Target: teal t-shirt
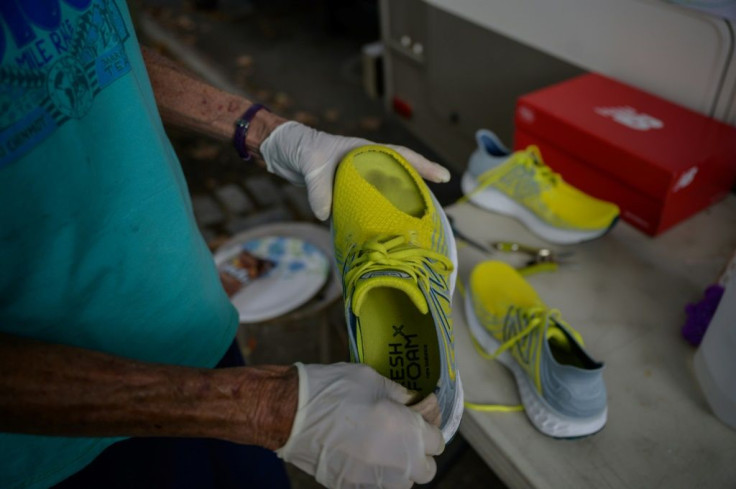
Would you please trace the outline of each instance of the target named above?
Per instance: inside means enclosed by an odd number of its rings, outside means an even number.
[[[238,317],[220,285],[213,260],[195,224],[185,180],[161,122],[128,11],[124,0],[1,0],[0,5],[0,332],[87,348],[150,362],[208,367],[216,364],[234,338]],[[79,470],[116,439],[55,437],[0,433],[0,488],[47,487]]]

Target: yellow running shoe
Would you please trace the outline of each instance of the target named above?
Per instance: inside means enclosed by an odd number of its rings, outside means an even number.
[[[349,152],[338,166],[333,193],[332,229],[337,266],[342,278],[351,360],[369,365],[381,374],[417,393],[415,403],[433,393],[437,396],[441,413],[441,429],[446,442],[457,432],[463,410],[462,388],[454,357],[454,340],[451,317],[451,302],[455,285],[457,256],[454,239],[446,215],[420,176],[397,152],[382,146],[365,146]]]
[[[619,216],[619,208],[615,204],[595,198],[566,183],[561,176],[545,165],[540,152],[536,146],[530,146],[523,150],[511,153],[492,132],[482,129],[476,133],[478,148],[471,156],[467,169],[462,178],[461,186],[466,199],[483,208],[516,218],[537,235],[553,243],[568,244],[590,240],[602,236],[614,226]]]
[[[515,378],[525,412],[534,426],[544,434],[558,438],[576,438],[592,434],[603,428],[607,419],[607,396],[602,372],[603,364],[592,359],[585,351],[580,334],[563,321],[558,310],[548,308],[516,269],[503,262],[489,261],[478,264],[472,271],[465,299],[465,310],[469,328],[477,347],[484,352],[484,357],[497,359],[510,369]]]

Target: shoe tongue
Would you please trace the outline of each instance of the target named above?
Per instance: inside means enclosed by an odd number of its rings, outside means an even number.
[[[352,301],[352,308],[353,312],[356,316],[360,316],[361,309],[370,290],[379,287],[391,288],[399,290],[407,295],[420,312],[425,315],[428,311],[428,306],[425,297],[417,285],[415,280],[403,272],[391,270],[376,272],[369,272],[363,275],[358,282],[354,291]]]
[[[573,349],[573,341],[577,341],[581,345],[583,344],[582,337],[577,333],[566,328],[554,318],[550,318],[547,325],[546,338],[549,342],[560,348],[568,350]]]
[[[551,342],[557,345],[565,348],[569,348],[569,341],[568,337],[558,324],[554,321],[549,321],[546,333],[546,339]]]

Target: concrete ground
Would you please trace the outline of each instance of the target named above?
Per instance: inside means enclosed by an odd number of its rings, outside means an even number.
[[[197,5],[176,0],[129,0],[141,41],[176,59],[212,83],[267,105],[275,112],[331,133],[362,137],[378,142],[405,145],[440,163],[441,159],[386,113],[380,101],[369,98],[363,90],[360,59],[361,46],[378,38],[376,2],[366,0],[340,1],[253,0],[199,0]],[[309,210],[304,189],[295,187],[255,166],[242,163],[230,145],[169,128],[170,137],[181,160],[192,196],[196,216],[203,234],[213,250],[229,237],[262,224],[284,221],[310,222],[320,226]],[[425,488],[504,488],[503,484],[462,438],[459,434],[438,460],[438,477]],[[260,337],[257,352],[246,340],[243,352],[252,359],[268,358],[313,361],[317,336],[307,329],[281,324],[271,328],[281,328],[298,339],[287,342],[268,342],[268,336]],[[444,206],[460,197],[459,176],[453,175],[453,182],[443,185],[429,185]],[[313,479],[294,467],[288,466],[294,489],[321,488]],[[329,353],[330,362],[347,359],[346,346],[338,333]],[[340,303],[335,303],[328,312],[332,328],[343,328]]]

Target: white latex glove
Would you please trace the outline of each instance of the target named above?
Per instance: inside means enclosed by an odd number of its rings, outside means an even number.
[[[318,482],[332,489],[373,488],[397,489],[410,487],[415,483],[428,483],[436,474],[436,464],[433,458],[444,450],[444,441],[440,430],[424,421],[419,414],[404,405],[412,395],[402,386],[382,376],[366,365],[345,363],[329,365],[305,365],[296,363],[299,373],[299,395],[298,408],[290,437],[285,446],[276,451],[279,456],[315,477]]]
[[[337,136],[318,131],[295,121],[289,121],[277,127],[261,144],[260,151],[266,163],[268,171],[282,177],[296,185],[307,186],[309,202],[313,212],[321,220],[328,220],[331,209],[333,180],[336,167],[346,153],[358,147],[377,143],[360,138]],[[447,169],[402,146],[384,145],[398,152],[427,180],[438,183],[449,181],[450,175]]]

